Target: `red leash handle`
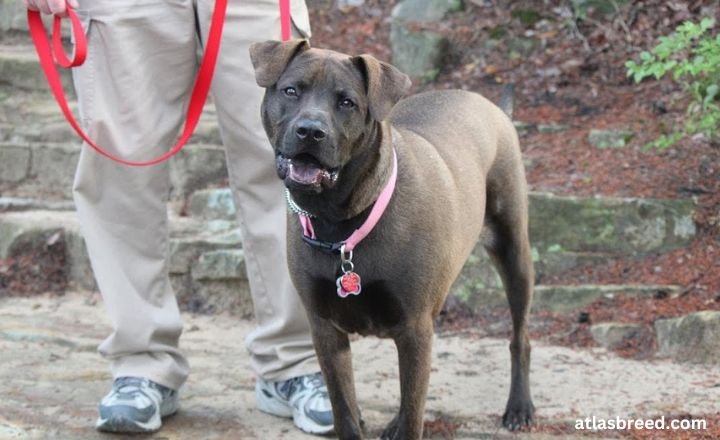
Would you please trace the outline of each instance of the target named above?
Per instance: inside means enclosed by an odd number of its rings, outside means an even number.
[[[87,42],[81,22],[72,8],[68,7],[67,12],[75,42],[75,53],[72,60],[68,59],[63,48],[61,38],[61,17],[55,15],[53,25],[52,48],[39,11],[28,10],[27,15],[30,32],[42,68],[45,74],[49,87],[66,119],[81,139],[100,154],[114,161],[131,166],[148,166],[163,162],[179,152],[191,137],[197,125],[208,95],[219,51],[227,4],[227,0],[216,0],[204,56],[191,95],[184,128],[176,144],[163,155],[148,161],[131,161],[116,156],[96,145],[82,129],[69,108],[56,64],[64,68],[76,67],[82,65],[87,55]],[[282,37],[284,41],[289,40],[291,35],[290,0],[279,0],[280,6]]]
[[[70,68],[82,65],[85,60],[87,52],[87,43],[82,25],[75,12],[72,8],[68,7],[66,10],[71,22],[72,32],[75,39],[75,53],[73,59],[69,60],[66,55],[62,44],[61,29],[62,17],[54,15],[52,37],[53,51],[57,64],[64,68]]]

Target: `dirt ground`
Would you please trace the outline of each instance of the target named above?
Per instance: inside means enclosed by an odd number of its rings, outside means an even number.
[[[69,293],[63,296],[49,295],[0,299],[0,439],[113,439],[122,437],[100,434],[93,429],[97,403],[110,384],[107,364],[94,350],[111,329],[96,293]],[[531,372],[534,401],[538,411],[538,425],[531,433],[521,434],[520,439],[577,438],[585,433],[574,429],[577,419],[589,417],[680,418],[720,412],[720,371],[714,367],[681,365],[666,361],[638,361],[622,359],[601,349],[579,350],[535,342]],[[290,421],[259,413],[254,406],[254,379],[242,340],[252,327],[252,322],[225,315],[186,315],[185,332],[180,346],[188,355],[193,371],[181,394],[181,412],[169,419],[159,434],[135,438],[169,439],[304,440],[319,438],[299,433]],[[426,413],[426,439],[462,439],[519,438],[499,427],[509,385],[509,356],[507,340],[489,337],[478,327],[438,334],[434,343],[434,359]],[[359,338],[352,343],[355,378],[361,407],[371,438],[376,438],[398,408],[399,390],[396,350],[390,340]],[[709,431],[672,431],[673,437],[698,438]],[[628,432],[596,432],[592,437],[607,438],[627,436]]]

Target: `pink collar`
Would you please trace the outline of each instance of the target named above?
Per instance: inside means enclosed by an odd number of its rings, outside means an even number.
[[[375,203],[366,221],[345,240],[338,245],[344,245],[345,252],[351,252],[373,229],[377,224],[385,211],[394,192],[397,176],[397,155],[395,149],[393,149],[393,168],[389,179]],[[311,220],[310,216],[303,213],[298,213],[300,222],[303,228],[303,233],[306,238],[316,239],[316,237]]]

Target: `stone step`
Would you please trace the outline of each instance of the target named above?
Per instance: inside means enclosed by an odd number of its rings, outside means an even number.
[[[51,257],[48,253],[48,242],[61,242],[62,247],[56,247],[56,252],[64,253],[65,271],[66,280],[79,287],[85,289],[93,289],[95,285],[89,261],[83,240],[81,236],[76,216],[74,211],[27,211],[25,212],[8,212],[0,214],[0,259],[17,258],[28,255],[37,260],[37,264],[42,265],[42,259]]]
[[[12,0],[0,0],[0,35],[6,32],[23,31],[27,29],[26,9],[23,3]]]
[[[529,196],[531,242],[539,254],[571,253],[578,259],[586,259],[592,262],[592,254],[643,255],[656,252],[661,252],[684,246],[691,242],[697,232],[692,218],[694,211],[694,202],[690,199],[665,200],[636,198],[588,197],[557,196],[549,193],[531,192]],[[235,210],[229,188],[215,188],[195,192],[189,199],[190,214],[205,219],[219,218],[230,219],[234,217]]]
[[[179,301],[185,308],[201,312],[230,311],[241,316],[251,316],[252,310],[240,234],[233,222],[225,220],[201,221],[189,218],[172,218],[171,225],[170,256],[169,270]],[[11,258],[29,254],[42,258],[50,240],[64,242],[65,264],[65,274],[72,287],[78,286],[87,289],[96,289],[83,239],[80,234],[75,211],[25,211],[0,213],[0,259]],[[568,311],[581,308],[600,298],[618,295],[655,295],[659,290],[674,294],[680,289],[675,286],[653,286],[633,285],[611,286],[539,286],[535,288],[534,310]],[[502,290],[497,287],[484,287],[477,281],[472,289],[455,287],[453,294],[475,311],[488,306],[504,306],[506,302]],[[472,275],[464,271],[460,279],[469,284]]]
[[[70,201],[51,201],[29,198],[5,197],[0,197],[0,213],[5,212],[13,212],[39,210],[56,211],[70,211],[74,209],[74,204]]]
[[[24,95],[12,92],[7,88],[0,87],[0,142],[29,144],[38,143],[59,143],[80,144],[81,140],[66,120],[62,114],[57,104],[38,92]],[[193,135],[188,144],[200,144],[216,146],[222,145],[219,129],[216,120],[214,107],[210,102],[206,107]],[[78,118],[76,102],[70,100],[69,104],[74,114]]]
[[[618,257],[639,256],[654,252],[661,252],[689,244],[695,236],[695,226],[692,220],[694,207],[691,200],[663,200],[628,198],[598,198],[561,197],[543,193],[531,193],[529,197],[530,209],[530,231],[537,278],[541,282],[546,276],[589,264],[599,264]],[[478,243],[453,289],[460,297],[469,296],[475,291],[502,287],[501,281],[493,267],[482,246]],[[235,209],[229,187],[197,191],[191,195],[188,203],[190,216],[202,219],[234,219]]]
[[[677,295],[683,290],[681,286],[669,285],[645,285],[641,284],[603,285],[587,284],[589,285],[536,285],[534,289],[533,303],[532,310],[537,311],[568,312],[583,309],[598,299],[633,296],[650,297],[654,296],[660,292],[671,295]],[[463,296],[455,294],[473,311],[478,312],[487,307],[501,307],[508,306],[504,290],[497,288],[478,290]]]
[[[43,142],[29,143],[5,142],[0,144],[0,193],[27,196],[34,196],[53,199],[72,199],[73,180],[81,148],[79,143],[61,143]],[[213,145],[193,144],[188,146],[170,161],[171,198],[182,199],[197,190],[211,186],[216,186],[227,182],[227,174],[224,148]]]
[[[720,311],[707,310],[689,314],[682,317],[656,320],[654,324],[658,343],[658,355],[664,357],[672,357],[680,361],[717,365],[720,361]]]
[[[668,200],[629,198],[596,197],[592,198],[557,196],[545,193],[535,193],[530,195],[530,235],[533,244],[541,254],[562,251],[608,253],[629,256],[645,255],[650,253],[661,252],[684,246],[694,238],[696,229],[693,219],[694,204],[691,199]]]
[[[26,92],[36,91],[49,93],[46,79],[40,67],[36,52],[28,37],[25,43],[18,45],[4,45],[0,44],[0,84],[8,85],[14,89]],[[60,76],[66,91],[70,95],[72,95],[72,81],[69,69],[59,69]],[[0,18],[0,22],[4,20],[4,18]]]
[[[179,301],[184,308],[204,312],[228,310],[239,316],[251,316],[252,308],[244,263],[240,234],[234,223],[220,220],[205,222],[184,218],[171,217],[169,273]],[[96,289],[84,241],[81,235],[76,213],[72,211],[33,210],[0,213],[0,259],[16,259],[26,255],[32,255],[39,265],[47,257],[48,243],[62,243],[62,247],[54,249],[64,254],[65,276],[71,288]]]

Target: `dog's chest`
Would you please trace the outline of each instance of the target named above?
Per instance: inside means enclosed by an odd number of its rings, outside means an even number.
[[[393,293],[388,282],[384,281],[375,281],[363,282],[361,293],[343,298],[338,295],[335,279],[317,278],[313,280],[314,287],[310,295],[313,306],[319,316],[332,322],[334,326],[344,332],[387,337],[392,329],[403,323],[406,317],[403,308],[398,299]]]

